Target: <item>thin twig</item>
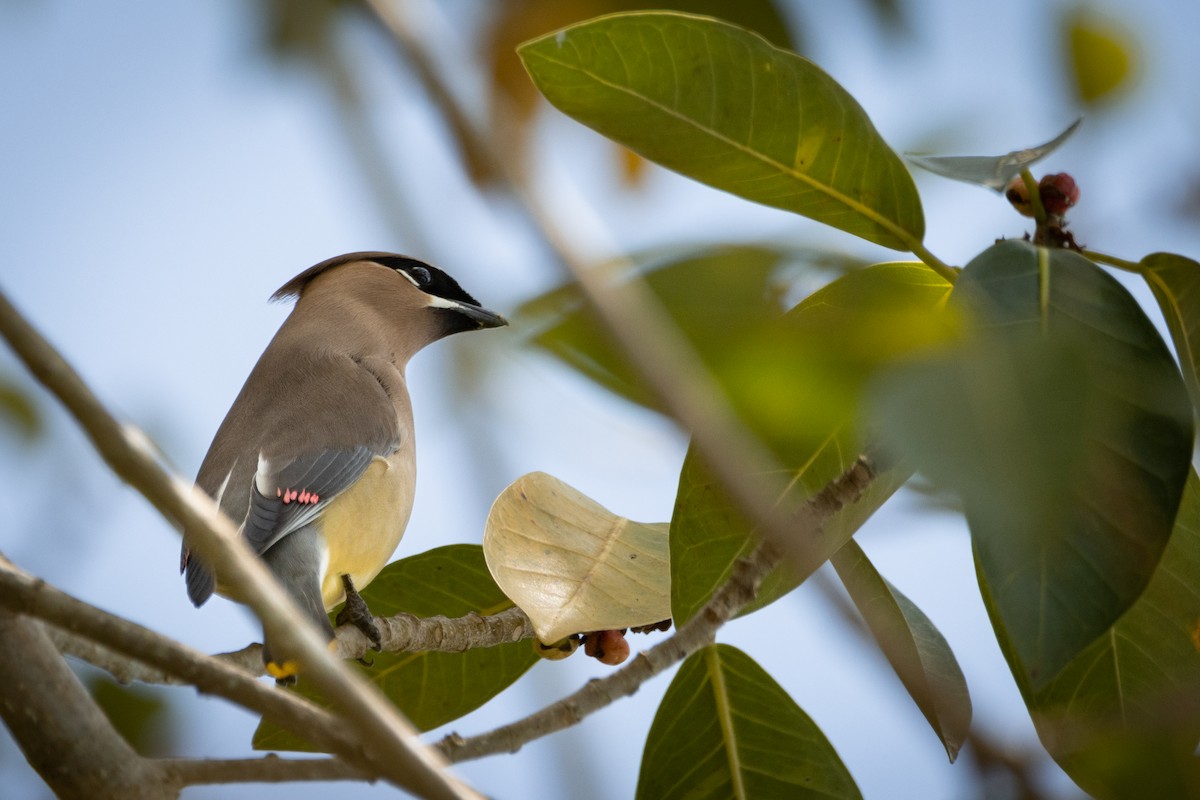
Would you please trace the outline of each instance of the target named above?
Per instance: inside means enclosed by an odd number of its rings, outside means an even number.
[[[635,657],[629,664],[604,678],[592,681],[571,695],[522,719],[484,734],[467,738],[452,733],[437,744],[453,762],[458,762],[503,752],[515,752],[528,742],[578,723],[585,717],[621,698],[632,695],[648,679],[662,672],[713,641],[716,631],[757,596],[762,580],[782,561],[782,554],[769,542],[763,542],[744,560],[736,562],[732,577],[721,586],[706,605],[671,637]],[[849,469],[810,499],[792,519],[797,538],[816,541],[823,527],[835,513],[857,501],[876,475],[867,457],[859,457]]]
[[[189,543],[202,559],[231,583],[283,649],[296,654],[305,667],[306,678],[332,699],[364,743],[364,750],[340,753],[369,772],[377,772],[390,781],[421,796],[451,800],[480,796],[447,770],[444,760],[420,741],[413,726],[367,682],[331,654],[313,624],[303,616],[261,560],[255,557],[232,523],[203,491],[161,465],[146,435],[132,425],[117,422],[60,354],[36,331],[0,291],[0,331],[29,370],[67,407],[113,471],[147,498],[168,519],[189,532]],[[363,764],[362,753],[370,760]]]
[[[273,753],[260,758],[223,760],[161,759],[157,761],[161,768],[173,776],[179,785],[187,786],[209,784],[252,783],[279,783],[301,781],[371,780],[350,764],[338,758],[281,758]]]

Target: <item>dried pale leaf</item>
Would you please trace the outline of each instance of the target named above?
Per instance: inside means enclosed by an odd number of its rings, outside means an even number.
[[[573,633],[648,625],[671,617],[667,524],[641,524],[616,515],[572,487],[545,473],[536,472],[521,476],[495,500],[486,523],[483,548],[488,568],[499,587],[530,617],[539,639],[550,643]]]
[[[1064,143],[1075,131],[1082,122],[1081,118],[1073,122],[1067,129],[1050,141],[1035,147],[1015,151],[999,156],[927,156],[911,153],[904,154],[910,162],[933,173],[956,180],[981,185],[999,192],[1003,191],[1010,181],[1025,168],[1048,155]]]

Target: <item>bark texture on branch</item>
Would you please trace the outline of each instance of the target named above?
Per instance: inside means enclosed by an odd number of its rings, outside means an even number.
[[[32,767],[61,800],[168,800],[178,797],[181,786],[168,780],[163,770],[134,751],[109,722],[75,674],[68,667],[38,621],[0,609],[0,715]]]

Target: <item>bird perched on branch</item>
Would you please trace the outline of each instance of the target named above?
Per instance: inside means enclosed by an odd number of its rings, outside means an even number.
[[[346,609],[337,621],[353,621],[379,646],[379,633],[356,590],[365,587],[390,559],[404,532],[413,505],[415,482],[414,427],[404,370],[410,358],[426,345],[454,333],[507,325],[503,317],[484,308],[443,271],[415,259],[383,252],[359,252],[332,258],[302,272],[279,289],[271,299],[296,298],[295,307],[257,362],[218,430],[200,468],[196,481],[240,527],[242,534],[298,604],[331,640],[334,634],[326,611],[345,599]],[[188,549],[186,532],[181,561],[190,600],[199,607],[216,591],[237,600],[237,588],[227,585]],[[289,653],[276,651],[265,634],[263,656],[268,672],[280,682],[292,682],[299,667]]]

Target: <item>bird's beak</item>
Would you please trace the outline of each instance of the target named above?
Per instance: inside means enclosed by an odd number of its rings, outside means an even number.
[[[458,311],[476,322],[479,329],[490,328],[507,326],[509,323],[503,316],[478,306],[465,303],[457,302],[456,305]]]

